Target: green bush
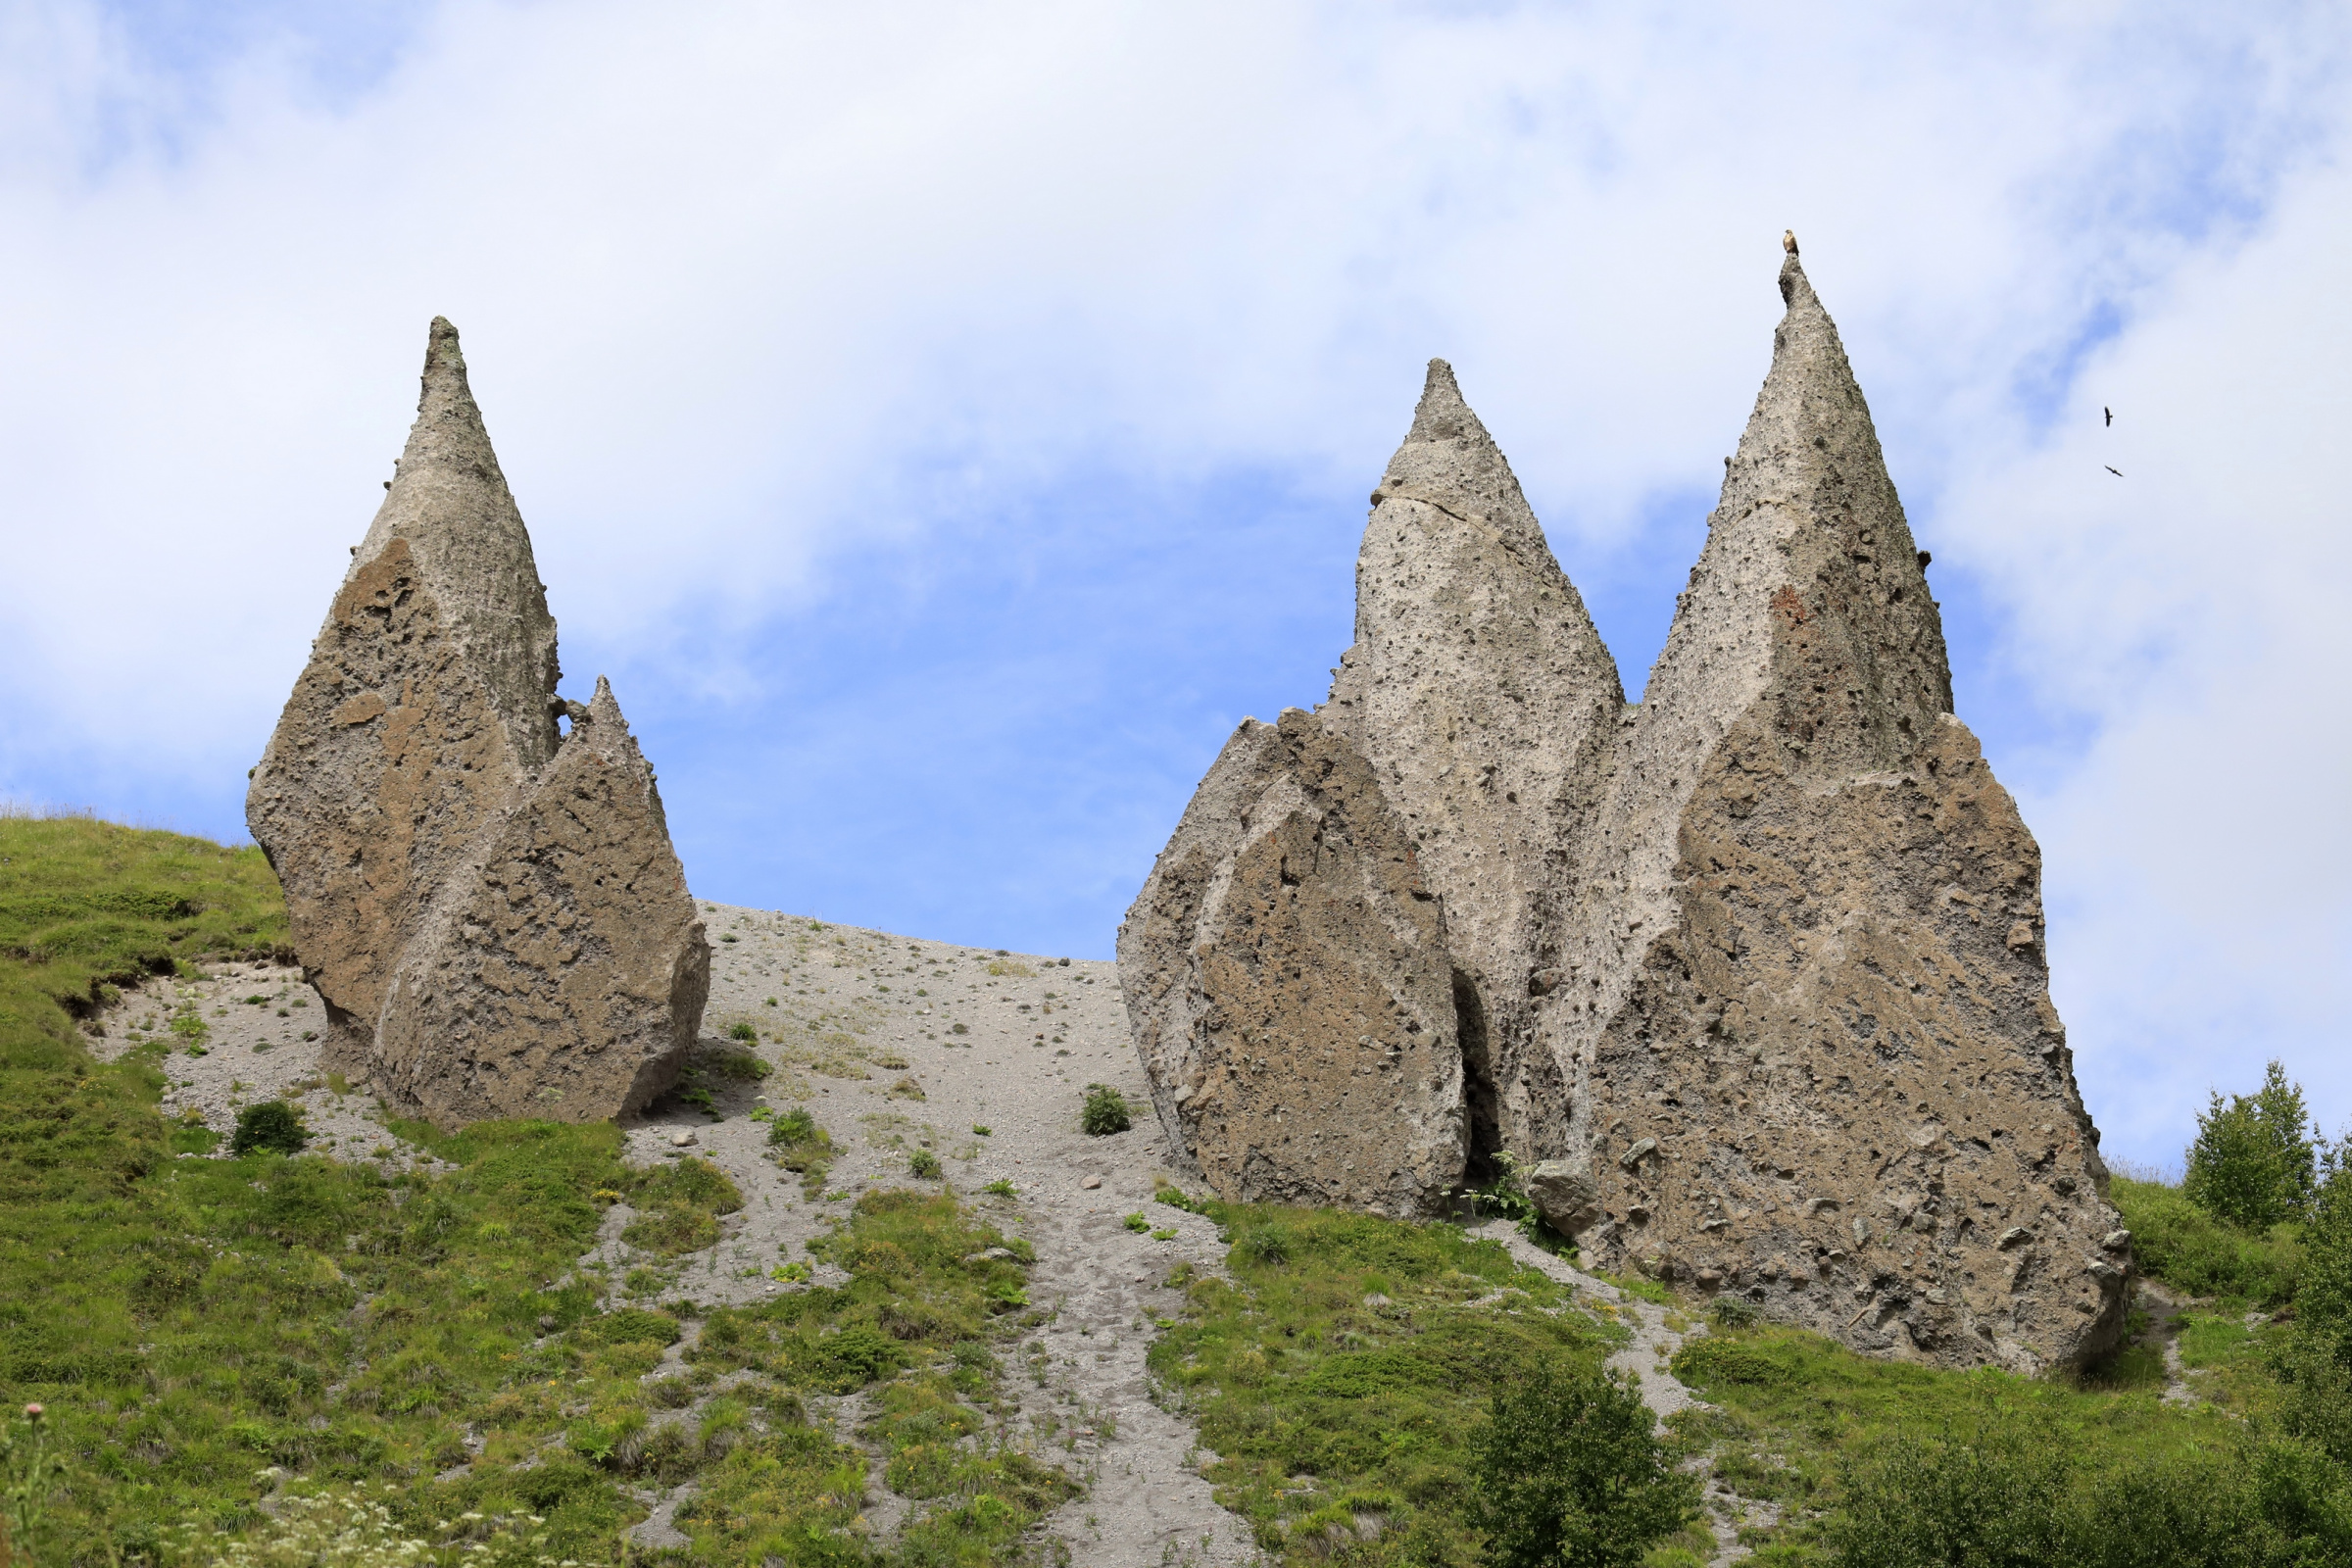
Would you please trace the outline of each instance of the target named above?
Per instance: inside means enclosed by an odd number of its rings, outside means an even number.
[[[912,1152],[909,1157],[909,1173],[916,1178],[927,1180],[937,1179],[941,1174],[940,1162],[932,1151],[918,1148]]]
[[[1930,1439],[1905,1434],[1873,1459],[1841,1467],[1845,1503],[1824,1532],[1838,1568],[2314,1568],[2352,1560],[2352,1485],[2325,1456],[2298,1443],[2276,1441],[2219,1447],[2200,1454],[2096,1465],[2051,1431],[2015,1417]]]
[[[2303,1250],[2292,1226],[2274,1227],[2269,1233],[2255,1234],[2220,1220],[2188,1200],[2179,1187],[2118,1176],[2111,1181],[2110,1196],[2132,1234],[2135,1263],[2150,1276],[2192,1296],[2235,1298],[2269,1308],[2294,1298]]]
[[[2301,1217],[2317,1184],[2317,1155],[2301,1090],[2287,1080],[2281,1064],[2276,1058],[2267,1064],[2263,1086],[2251,1096],[2212,1096],[2208,1110],[2199,1116],[2197,1136],[2188,1152],[2182,1191],[2193,1203],[2224,1220],[2255,1232]]]
[[[230,1142],[230,1153],[240,1155],[263,1151],[290,1155],[300,1152],[307,1146],[308,1136],[297,1109],[281,1101],[270,1101],[246,1106],[238,1114]]]
[[[1595,1369],[1539,1362],[1521,1382],[1494,1394],[1489,1424],[1472,1438],[1473,1519],[1488,1535],[1487,1561],[1496,1568],[1628,1568],[1641,1562],[1651,1544],[1679,1528],[1696,1507],[1697,1482],[1674,1468],[1652,1431],[1652,1417],[1636,1391]]]
[[[1083,1131],[1092,1136],[1105,1136],[1129,1130],[1132,1124],[1130,1109],[1124,1098],[1115,1088],[1098,1083],[1088,1085],[1080,1118]]]
[[[2070,1475],[2064,1448],[2044,1435],[2014,1426],[2005,1430],[1929,1440],[1913,1436],[1898,1441],[1874,1460],[1846,1459],[1840,1475],[1847,1503],[1826,1533],[1838,1568],[2039,1568],[2072,1560],[2062,1550],[2061,1509]]]

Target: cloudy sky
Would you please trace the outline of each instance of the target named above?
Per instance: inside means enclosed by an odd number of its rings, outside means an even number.
[[[2352,29],[2340,5],[1596,6],[1139,0],[864,4],[0,2],[0,795],[241,839],[241,789],[406,433],[428,318],[451,316],[552,589],[571,695],[607,672],[653,759],[698,893],[942,939],[1098,957],[1205,763],[1241,715],[1316,702],[1349,634],[1351,566],[1368,489],[1405,426],[1429,356],[1451,359],[1638,691],[1769,355],[1781,228],[1792,225],[1859,371],[1947,614],[1961,708],[2044,844],[2055,987],[2110,1153],[2174,1163],[2207,1088],[2251,1088],[2266,1054],[2285,1057],[2331,1130],[2352,1116],[2352,749],[2346,745],[2352,549],[2338,469],[2352,412]]]

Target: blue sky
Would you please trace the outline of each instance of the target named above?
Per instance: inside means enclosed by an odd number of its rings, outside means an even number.
[[[1770,351],[1780,229],[1792,224],[1854,359],[1944,608],[1961,708],[2045,846],[2056,993],[2111,1152],[2171,1161],[2207,1086],[2247,1087],[2280,1054],[2333,1126],[2352,1116],[2352,849],[2342,825],[2345,505],[2328,486],[2348,395],[2345,21],[2331,6],[1990,6],[1952,19],[1891,8],[1255,5],[99,5],[0,4],[0,344],[17,372],[1,390],[0,794],[237,837],[242,785],[406,431],[427,318],[458,321],[492,433],[538,546],[575,696],[606,672],[658,766],[688,875],[702,894],[971,944],[1101,956],[1152,856],[1234,722],[1318,700],[1349,633],[1352,563],[1369,488],[1406,425],[1428,356],[1452,360],[1638,693]]]

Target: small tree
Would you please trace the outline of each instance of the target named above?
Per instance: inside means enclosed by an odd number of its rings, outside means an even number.
[[[1092,1136],[1105,1136],[1127,1131],[1132,1126],[1130,1110],[1123,1095],[1113,1087],[1098,1083],[1088,1084],[1080,1120],[1083,1131]]]
[[[1487,1560],[1495,1568],[1628,1568],[1641,1562],[1648,1546],[1681,1526],[1696,1504],[1697,1482],[1671,1466],[1653,1433],[1652,1416],[1632,1389],[1597,1370],[1538,1364],[1529,1375],[1494,1394],[1489,1424],[1472,1437],[1473,1519],[1488,1534]]]
[[[290,1155],[300,1152],[307,1144],[307,1136],[298,1112],[282,1101],[271,1101],[249,1105],[239,1112],[230,1143],[231,1153],[240,1155],[259,1151],[274,1152]]]
[[[2257,1231],[2303,1214],[2317,1186],[2317,1154],[2300,1087],[2289,1082],[2279,1061],[2269,1062],[2262,1087],[2252,1096],[2212,1097],[2208,1110],[2200,1115],[2197,1138],[2188,1151],[2183,1192],[2189,1200],[2219,1218]]]

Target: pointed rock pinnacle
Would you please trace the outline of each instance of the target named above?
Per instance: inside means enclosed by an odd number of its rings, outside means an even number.
[[[1779,272],[1787,312],[1775,334],[1773,359],[1638,718],[1624,733],[1595,831],[1588,834],[1573,956],[1586,1006],[1547,1015],[1547,1039],[1577,1083],[1577,1117],[1603,1217],[1584,1238],[1596,1264],[1762,1298],[1766,1312],[1868,1350],[1947,1364],[2079,1365],[2114,1344],[2121,1322],[2123,1270],[2099,1258],[2099,1239],[2115,1228],[2091,1126],[2072,1076],[2039,945],[2038,850],[1951,705],[1941,624],[1862,397],[1834,325],[1791,252]],[[1965,1224],[1927,1247],[1823,1221],[1914,1212],[1948,1181],[1979,1209],[2045,1215],[2047,1250],[2033,1270],[2002,1265]],[[2028,1160],[1995,1144],[2024,1126],[2047,1127]],[[1890,1294],[1881,1284],[1898,1257],[1910,1278]]]
[[[324,1066],[371,1079],[405,1107],[449,1123],[474,1119],[482,1103],[521,1104],[481,1093],[443,1094],[436,1045],[389,1075],[384,1034],[395,971],[408,973],[414,1000],[418,947],[447,940],[447,910],[470,906],[484,876],[483,858],[513,828],[513,813],[559,771],[557,712],[558,643],[526,529],[501,471],[470,390],[455,327],[436,318],[429,333],[417,414],[393,480],[332,604],[248,791],[247,823],[276,869],[286,897],[295,947],[328,1009]],[[602,964],[649,931],[660,931],[682,964],[701,942],[650,779],[602,685],[606,736],[579,748],[577,766],[628,759],[646,777],[643,803],[621,789],[614,833],[644,852],[633,872],[638,903],[598,912],[609,928],[577,924],[578,941],[507,955],[491,986],[513,989],[533,966],[577,967],[573,983],[593,984]],[[611,1114],[573,1083],[530,1113],[566,1116]],[[501,926],[475,924],[463,939],[496,949]],[[699,1019],[701,997],[688,986],[672,999]],[[607,1033],[595,1049],[615,1063],[621,1037]],[[510,1077],[526,1053],[510,1052]],[[681,907],[694,934],[679,936]]]

